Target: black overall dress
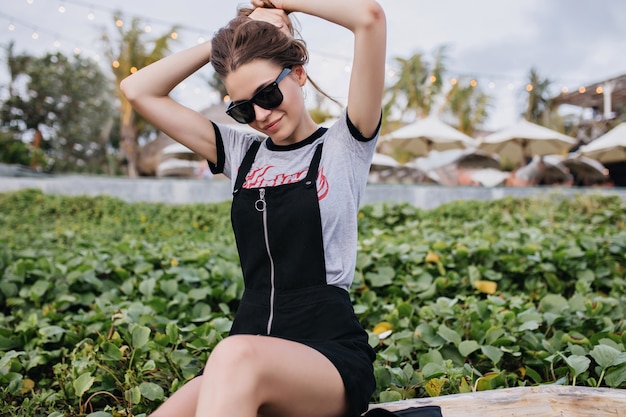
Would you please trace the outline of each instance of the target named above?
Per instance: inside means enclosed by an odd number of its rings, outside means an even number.
[[[261,143],[255,141],[248,150],[240,167],[234,188],[231,217],[244,277],[245,289],[230,334],[244,334],[267,335],[300,342],[317,350],[327,357],[339,371],[345,385],[350,414],[355,416],[365,411],[375,387],[372,363],[376,355],[368,343],[368,336],[356,318],[347,290],[327,284],[321,223],[316,180],[323,145],[318,145],[305,178],[299,182],[272,187],[247,189],[242,187]]]

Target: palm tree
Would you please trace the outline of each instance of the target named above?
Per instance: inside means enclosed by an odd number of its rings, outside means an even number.
[[[408,112],[413,112],[416,118],[423,118],[429,115],[436,100],[443,88],[443,76],[445,72],[445,47],[441,46],[435,53],[432,64],[425,60],[423,55],[419,53],[413,55],[407,59],[399,57],[394,58],[399,68],[396,82],[388,88],[388,98],[383,107],[383,118],[386,122],[393,111],[400,112],[400,119]]]
[[[481,90],[479,86],[471,82],[464,84],[460,81],[457,81],[448,92],[445,100],[441,107],[440,111],[448,113],[457,120],[456,128],[469,136],[473,136],[477,127],[483,124],[487,119],[489,114],[488,109],[491,103],[491,97]]]
[[[524,116],[528,121],[545,126],[558,131],[564,131],[563,120],[558,114],[556,110],[557,106],[552,98],[550,91],[553,82],[547,78],[542,78],[539,73],[535,68],[531,68],[528,75],[528,82],[525,87],[525,91],[528,99]]]
[[[141,135],[153,130],[144,119],[135,112],[120,90],[119,85],[122,80],[132,73],[164,57],[169,51],[169,42],[175,39],[176,27],[172,27],[170,31],[150,41],[151,49],[147,47],[143,37],[147,34],[138,18],[134,18],[126,29],[120,14],[116,13],[114,17],[119,33],[117,40],[112,40],[105,32],[102,38],[105,43],[105,53],[110,61],[116,82],[116,90],[120,103],[120,121],[121,139],[120,148],[123,156],[126,160],[128,177],[137,177],[137,157],[138,139]]]

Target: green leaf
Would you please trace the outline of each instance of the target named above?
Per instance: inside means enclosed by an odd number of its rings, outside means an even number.
[[[465,340],[460,343],[458,347],[459,352],[463,357],[467,357],[468,356],[472,353],[480,349],[480,346],[476,341],[472,340]]]
[[[440,337],[435,331],[433,327],[427,324],[420,324],[416,330],[416,334],[428,345],[432,347],[438,347],[444,344],[445,340]]]
[[[2,335],[0,335],[0,352],[5,351],[9,351],[9,350],[17,348],[19,345],[18,341],[13,337],[6,337]],[[0,361],[1,363],[1,358]]]
[[[477,281],[479,281],[482,279],[482,275],[477,267],[473,265],[469,265],[471,266],[468,266],[468,274],[470,283],[472,284]]]
[[[501,374],[493,372],[484,375],[478,378],[476,382],[476,387],[477,391],[482,391],[491,390],[497,388],[502,379]]]
[[[13,360],[18,358],[19,356],[24,355],[24,352],[10,351],[0,357],[0,374],[5,374],[9,372],[11,368],[11,363]]]
[[[525,367],[526,376],[532,379],[534,383],[539,384],[541,384],[543,380],[540,374],[533,369],[529,367]]]
[[[133,348],[138,349],[142,348],[144,346],[148,343],[151,331],[148,327],[142,326],[135,326],[132,331],[132,344]]]
[[[441,364],[435,363],[427,363],[421,370],[424,377],[428,379],[440,377],[446,374],[446,370]]]
[[[564,358],[568,366],[574,373],[574,377],[578,376],[587,370],[590,366],[591,360],[585,356],[576,355],[572,355],[565,357],[561,354]]]
[[[230,319],[226,318],[217,318],[212,321],[212,323],[216,331],[220,333],[225,333],[229,332],[232,326],[232,322]]]
[[[39,332],[42,337],[44,343],[56,343],[60,341],[62,337],[66,330],[59,326],[53,325],[55,326],[46,326],[39,329]]]
[[[492,346],[487,345],[481,347],[481,352],[485,355],[491,360],[494,365],[497,365],[500,361],[501,360],[503,355],[503,351],[499,348]]]
[[[114,344],[110,342],[106,342],[102,344],[101,349],[103,352],[102,359],[106,361],[118,361],[122,359],[122,353],[118,347]]]
[[[87,415],[86,417],[114,417],[113,415],[107,412],[101,411],[97,411]],[[61,415],[64,416],[64,414]],[[49,416],[47,417],[52,417],[50,416]]]
[[[84,393],[88,391],[94,383],[95,378],[88,372],[82,374],[77,378],[73,382],[73,387],[77,397],[82,397]]]
[[[400,401],[403,399],[401,394],[400,393],[396,391],[388,390],[389,391],[384,391],[380,393],[380,402],[382,403],[386,403],[391,402]]]
[[[170,344],[175,344],[178,342],[179,332],[178,325],[174,323],[168,323],[166,326],[166,335],[168,336]]]
[[[369,272],[365,274],[365,278],[370,282],[372,287],[381,287],[393,284],[393,279],[395,275],[395,270],[392,268],[387,266],[383,266],[378,268],[377,272]]]
[[[141,391],[138,386],[135,386],[125,391],[125,397],[126,401],[130,402],[133,404],[138,404],[141,400]]]
[[[139,387],[142,396],[152,401],[161,400],[165,397],[163,388],[155,383],[146,382],[142,382]]]
[[[52,285],[50,282],[43,280],[38,280],[30,289],[29,295],[31,300],[36,301],[40,299]]]
[[[429,350],[428,352],[423,354],[419,356],[419,364],[420,368],[425,368],[429,364],[443,364],[444,359],[440,351],[436,350]]]
[[[558,294],[548,294],[540,300],[539,306],[541,311],[545,313],[551,313],[560,314],[565,311],[569,310],[569,305],[567,300],[562,295]]]
[[[455,331],[449,328],[443,324],[442,323],[439,327],[438,332],[437,334],[447,341],[447,342],[452,343],[456,346],[458,346],[461,342],[461,336]]]
[[[531,330],[535,330],[539,328],[540,326],[540,321],[536,320],[528,320],[523,323],[523,324],[519,326],[518,331],[523,332]]]
[[[150,271],[154,268],[152,264],[145,262],[140,262],[133,267],[133,272],[137,275],[142,275]]]
[[[412,304],[406,303],[402,303],[397,306],[398,314],[400,318],[407,317],[411,317],[414,311],[414,308]]]
[[[150,279],[145,279],[141,282],[139,286],[139,290],[144,296],[148,297],[152,297],[154,290],[156,286],[156,280],[153,278],[148,278]]]
[[[615,359],[619,357],[621,352],[614,348],[610,346],[600,344],[602,345],[596,345],[589,353],[599,366],[603,369],[607,368],[614,365]]]
[[[626,364],[610,370],[606,373],[605,377],[605,381],[608,386],[612,388],[619,388],[626,380]]]
[[[159,283],[161,289],[165,295],[169,297],[173,297],[178,291],[178,285],[177,281],[173,280],[165,280]]]

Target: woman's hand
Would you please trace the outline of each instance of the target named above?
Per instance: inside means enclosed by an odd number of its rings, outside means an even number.
[[[286,34],[291,37],[293,36],[293,30],[291,22],[286,11],[277,7],[278,5],[273,2],[271,3],[267,0],[252,0],[252,4],[255,8],[249,16],[249,18],[270,23],[277,27]]]
[[[251,0],[252,5],[255,7],[260,7],[271,8],[282,9],[282,0]]]

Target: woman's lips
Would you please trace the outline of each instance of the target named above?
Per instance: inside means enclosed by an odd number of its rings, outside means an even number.
[[[276,130],[277,125],[278,125],[281,120],[281,118],[278,119],[264,126],[263,129],[269,131]]]

